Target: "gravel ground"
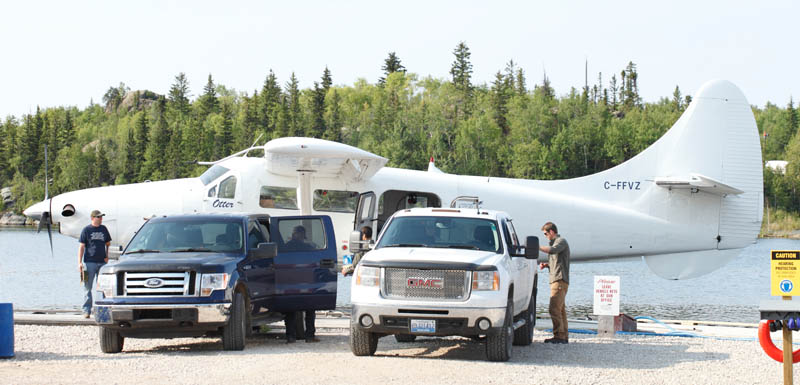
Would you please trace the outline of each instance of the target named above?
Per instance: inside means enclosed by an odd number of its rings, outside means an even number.
[[[488,384],[551,383],[597,384],[653,383],[658,384],[774,384],[782,382],[782,365],[768,358],[755,341],[739,341],[669,337],[620,336],[614,339],[600,339],[593,335],[572,334],[569,345],[549,345],[541,342],[551,334],[537,330],[534,343],[527,347],[514,347],[511,361],[504,363],[486,362],[483,344],[460,338],[421,338],[412,343],[399,344],[391,336],[381,338],[376,357],[354,357],[349,350],[347,330],[319,333],[321,342],[316,344],[298,343],[286,345],[279,334],[258,335],[248,340],[246,350],[239,352],[225,352],[219,339],[126,339],[123,352],[119,354],[102,354],[99,347],[98,328],[93,326],[36,326],[16,325],[15,330],[15,359],[0,359],[0,384],[88,383],[118,384],[133,383],[214,383],[303,384],[310,383],[343,384],[427,383],[448,384],[477,383]],[[793,376],[800,378],[800,371],[796,369]]]

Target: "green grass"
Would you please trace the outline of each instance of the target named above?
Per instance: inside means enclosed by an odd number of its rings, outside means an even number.
[[[772,209],[768,210],[769,214],[768,218],[766,208],[764,212],[764,217],[759,237],[788,237],[794,232],[800,230],[800,213],[785,211],[781,209]]]

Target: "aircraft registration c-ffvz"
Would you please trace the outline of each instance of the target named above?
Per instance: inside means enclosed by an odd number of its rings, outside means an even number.
[[[312,138],[289,137],[276,139],[215,162],[206,162],[211,166],[201,177],[93,188],[65,193],[30,206],[24,214],[37,220],[45,214],[60,224],[61,233],[77,238],[82,228],[90,222],[89,213],[96,208],[107,214],[104,220],[116,245],[125,245],[149,216],[190,213],[249,212],[281,216],[323,214],[333,218],[339,254],[348,254],[346,247],[351,231],[367,224],[377,231],[395,211],[411,207],[470,207],[470,196],[481,200],[481,207],[509,212],[519,235],[537,235],[545,222],[553,221],[569,241],[573,262],[620,258],[643,258],[655,273],[670,280],[696,277],[719,268],[740,253],[741,249],[754,242],[762,224],[763,176],[759,136],[750,105],[740,90],[728,81],[718,80],[705,83],[674,126],[652,145],[633,158],[613,168],[591,175],[572,179],[546,181],[445,174],[431,162],[426,172],[384,167],[388,159],[348,145]],[[263,156],[249,157],[247,152],[263,149]]]

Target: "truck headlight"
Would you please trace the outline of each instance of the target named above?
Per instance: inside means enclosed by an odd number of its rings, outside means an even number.
[[[97,280],[97,290],[102,292],[106,298],[113,297],[115,292],[116,280],[116,274],[99,274]]]
[[[201,282],[200,295],[203,296],[209,296],[215,290],[224,290],[227,286],[229,276],[225,273],[215,273],[213,274],[202,274]]]
[[[499,273],[496,271],[474,271],[473,274],[472,285],[472,289],[478,291],[476,290],[496,291],[500,289],[500,284]]]
[[[358,265],[356,273],[356,284],[364,286],[378,286],[380,283],[380,268],[376,267],[367,267]]]

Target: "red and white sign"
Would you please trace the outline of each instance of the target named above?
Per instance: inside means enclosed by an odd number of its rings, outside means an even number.
[[[620,276],[594,276],[594,300],[593,313],[596,315],[608,315],[615,316],[619,315],[620,293]]]

